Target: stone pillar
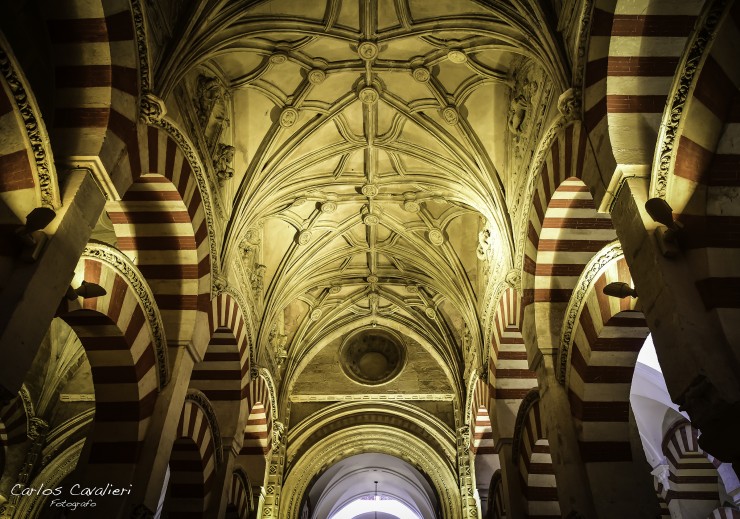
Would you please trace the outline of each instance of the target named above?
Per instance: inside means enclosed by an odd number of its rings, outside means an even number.
[[[0,364],[0,406],[10,401],[19,391],[36,355],[38,348],[73,277],[75,267],[104,207],[105,198],[92,177],[86,172],[78,170],[67,173],[62,190],[63,194],[62,207],[58,209],[56,217],[43,231],[50,237],[38,260],[33,263],[18,263],[0,295],[0,357],[4,360]]]
[[[213,479],[211,496],[209,505],[204,516],[207,519],[220,519],[225,517],[229,498],[229,491],[236,458],[238,455],[240,445],[236,446],[232,438],[223,438],[223,462],[215,474]]]
[[[266,481],[264,502],[261,507],[261,513],[258,517],[267,519],[279,517],[280,503],[280,496],[282,484],[285,459],[286,442],[285,427],[283,423],[279,422],[274,422],[272,431],[273,435],[272,442],[272,447]]]
[[[545,388],[540,392],[540,411],[550,448],[556,480],[561,513],[565,516],[575,511],[585,517],[596,517],[591,490],[585,466],[581,457],[577,436],[566,391],[556,378],[554,355],[543,355],[535,368],[541,388]]]
[[[47,422],[37,417],[32,417],[29,422],[27,449],[25,455],[24,462],[19,473],[15,484],[20,485],[20,488],[25,488],[31,480],[40,458],[46,439],[49,430],[49,426]],[[21,496],[15,496],[9,496],[9,500],[0,509],[0,519],[8,519],[12,518]]]
[[[475,477],[472,468],[470,448],[471,440],[471,433],[469,425],[461,426],[457,431],[457,447],[458,469],[459,482],[462,510],[462,519],[477,519],[480,515],[480,511],[475,496]]]
[[[627,260],[653,340],[670,396],[689,415],[692,422],[701,432],[699,443],[704,450],[719,459],[740,466],[740,444],[737,440],[737,432],[740,428],[740,354],[728,343],[716,314],[705,309],[699,292],[695,284],[695,276],[685,254],[671,259],[664,258],[660,252],[654,232],[657,226],[643,208],[648,198],[647,179],[633,178],[625,181],[617,196],[612,212],[612,219]]]
[[[523,506],[523,498],[518,468],[514,463],[512,455],[512,450],[513,446],[511,437],[504,439],[500,439],[497,444],[498,452],[501,468],[502,482],[507,519],[521,519],[525,518]],[[490,493],[494,489],[489,489]]]

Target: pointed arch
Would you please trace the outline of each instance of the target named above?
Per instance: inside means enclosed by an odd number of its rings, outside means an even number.
[[[555,476],[549,444],[540,411],[539,391],[536,387],[528,393],[523,400],[517,414],[512,453],[513,460],[519,472],[520,483],[524,500],[524,510],[528,517],[539,517],[555,519],[561,517]]]
[[[164,509],[172,519],[200,516],[205,512],[212,496],[214,475],[223,461],[219,427],[216,416],[210,403],[203,393],[190,388],[185,400],[177,429],[177,436],[173,445],[169,463],[170,469],[170,483]]]
[[[120,201],[109,202],[107,210],[118,239],[118,245],[140,268],[154,292],[165,323],[170,341],[187,342],[192,338],[199,312],[207,312],[211,288],[211,248],[208,223],[201,193],[190,162],[179,145],[166,132],[153,127],[140,127],[140,138],[146,143],[141,156],[143,174],[127,179],[113,179],[118,183],[125,185],[127,190]]]
[[[663,453],[667,460],[668,470],[667,478],[656,478],[656,489],[664,498],[669,508],[693,516],[708,516],[719,504],[718,482],[719,476],[717,469],[719,464],[718,460],[710,461],[698,444],[698,431],[687,420],[680,420],[666,432],[662,445]]]
[[[536,178],[532,203],[526,228],[519,231],[526,237],[518,252],[522,258],[522,300],[525,307],[532,303],[553,303],[568,302],[573,286],[584,266],[593,254],[616,237],[609,216],[597,213],[589,188],[584,182],[591,178],[596,167],[594,157],[587,145],[587,135],[582,125],[575,123],[564,128],[553,142]]]
[[[247,410],[247,418],[242,446],[239,453],[239,461],[247,470],[250,480],[262,483],[266,476],[267,460],[272,447],[272,430],[274,417],[273,399],[270,388],[264,376],[261,372],[257,377],[249,381],[248,392],[244,401]]]
[[[90,243],[83,252],[76,274],[77,279],[99,284],[108,292],[105,296],[72,302],[59,310],[59,316],[74,330],[81,342],[91,366],[96,398],[94,427],[88,440],[91,444],[88,464],[103,470],[107,468],[124,480],[131,478],[139,458],[159,389],[167,383],[169,376],[165,335],[154,298],[136,267],[118,250],[103,244]]]

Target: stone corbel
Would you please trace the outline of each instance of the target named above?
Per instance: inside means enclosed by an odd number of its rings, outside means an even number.
[[[660,492],[661,496],[665,498],[667,492],[670,488],[670,469],[669,464],[665,463],[659,465],[652,470],[651,473],[654,477],[657,485],[661,485]]]
[[[164,101],[151,93],[144,93],[141,98],[140,103],[140,121],[147,124],[152,124],[156,121],[160,120],[166,115],[166,107]]]

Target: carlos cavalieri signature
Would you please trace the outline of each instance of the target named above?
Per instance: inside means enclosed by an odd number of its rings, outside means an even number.
[[[73,498],[71,500],[53,499],[49,502],[50,506],[71,508],[84,507],[95,507],[96,503],[91,498],[95,497],[112,496],[125,496],[131,494],[131,484],[126,487],[117,487],[109,483],[102,487],[96,486],[89,487],[78,484],[73,484],[65,493],[65,488],[60,486],[54,488],[46,487],[43,483],[38,487],[25,487],[21,484],[15,484],[11,490],[11,494],[15,496],[52,496],[57,497],[61,496]],[[83,502],[72,500],[75,498],[88,498],[88,500]]]

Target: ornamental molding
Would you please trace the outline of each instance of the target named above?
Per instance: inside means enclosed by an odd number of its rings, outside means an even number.
[[[189,164],[201,195],[201,200],[208,232],[208,241],[210,260],[210,272],[212,279],[218,275],[219,258],[216,241],[217,232],[214,222],[214,211],[211,201],[212,195],[208,183],[208,175],[199,158],[194,146],[188,137],[178,127],[174,122],[159,112],[159,115],[146,114],[145,120],[148,125],[162,129],[176,142]],[[162,103],[156,97],[148,95],[149,103],[145,106],[149,107],[151,104]],[[145,118],[144,106],[142,102],[142,118]],[[211,287],[211,295],[213,298],[213,287]]]
[[[90,241],[86,246],[81,257],[97,260],[111,267],[126,280],[133,291],[143,311],[148,323],[157,360],[158,378],[158,387],[160,391],[169,381],[169,369],[167,343],[165,335],[163,322],[154,297],[149,286],[134,263],[118,249],[102,242]]]
[[[147,29],[145,8],[141,0],[130,0],[137,50],[139,66],[139,74],[140,92],[145,93],[149,92],[151,88],[150,80],[151,76],[151,71],[149,63]]]
[[[13,102],[25,129],[26,140],[32,152],[35,165],[35,174],[40,194],[40,201],[42,206],[53,208],[61,207],[61,201],[51,145],[39,108],[23,74],[21,67],[17,64],[7,41],[0,34],[0,71],[10,91]]]
[[[620,242],[616,240],[607,245],[594,255],[585,267],[571,295],[566,311],[562,327],[559,355],[558,381],[565,385],[567,377],[567,369],[569,362],[570,354],[574,339],[574,332],[586,301],[586,297],[591,290],[595,282],[610,264],[624,256]]]
[[[674,80],[663,115],[654,159],[651,186],[651,196],[666,199],[669,176],[674,168],[679,137],[683,130],[687,103],[694,90],[704,63],[711,49],[711,44],[717,33],[721,20],[726,14],[726,8],[734,3],[727,0],[714,0],[705,5],[700,19],[696,26],[700,28],[693,32],[686,46],[688,51],[683,53]]]
[[[200,391],[193,388],[189,388],[185,400],[190,401],[201,408],[208,422],[214,443],[215,457],[215,467],[217,471],[223,462],[223,448],[221,435],[215,411],[207,397]]]
[[[580,19],[580,24],[578,33],[576,50],[574,59],[573,74],[573,85],[578,88],[582,88],[587,61],[588,51],[588,46],[590,39],[590,26],[595,4],[593,0],[585,0],[582,5]]]
[[[291,395],[290,401],[296,403],[319,402],[356,401],[435,401],[450,402],[454,400],[454,395],[450,393],[408,393],[404,394],[394,393],[379,393],[377,394],[311,394]]]
[[[520,448],[524,425],[530,409],[534,405],[539,401],[540,397],[538,388],[534,388],[528,392],[522,400],[516,418],[512,444],[512,462],[514,467],[518,467],[520,454]]]
[[[278,411],[278,406],[276,389],[273,378],[270,372],[265,368],[259,368],[258,372],[265,382],[266,386],[267,386],[271,405],[271,415],[270,417],[273,423],[277,422],[279,418]]]

